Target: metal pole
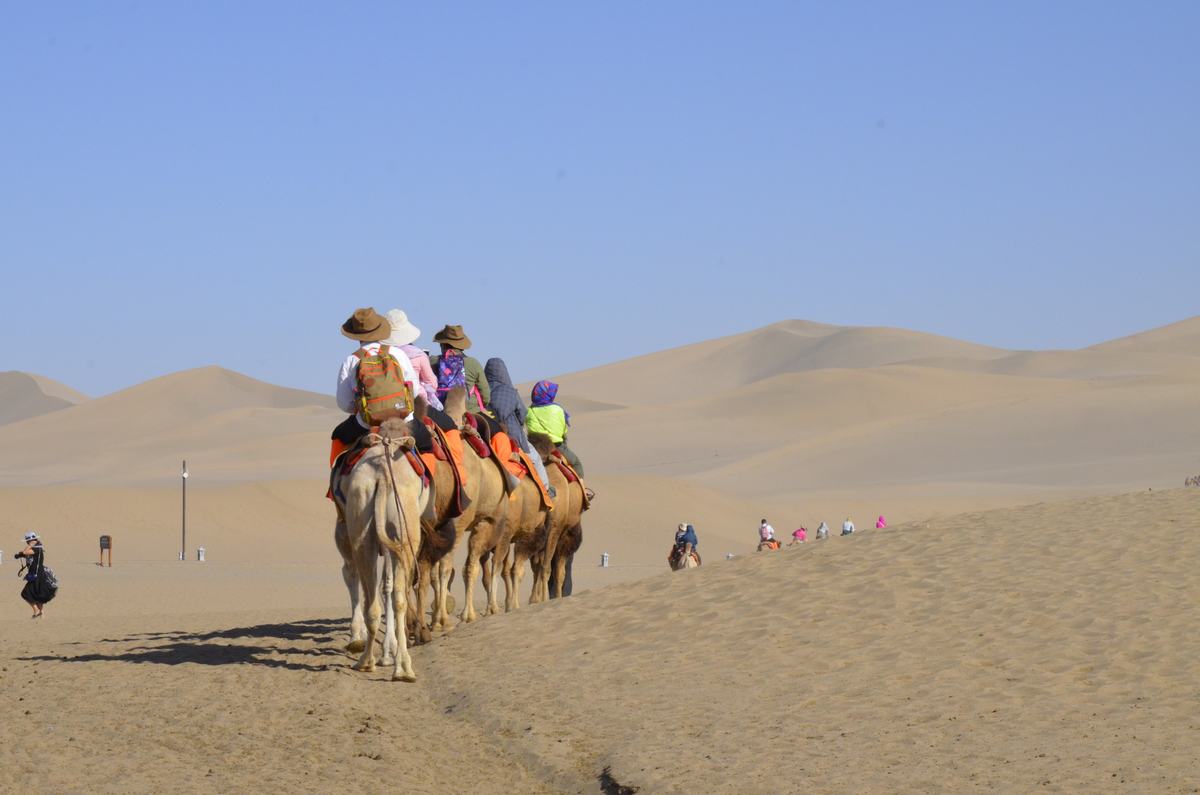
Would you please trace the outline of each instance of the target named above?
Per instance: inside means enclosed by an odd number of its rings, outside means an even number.
[[[186,561],[186,486],[188,477],[188,473],[185,459],[182,466],[182,510],[181,533],[181,548],[180,561]]]

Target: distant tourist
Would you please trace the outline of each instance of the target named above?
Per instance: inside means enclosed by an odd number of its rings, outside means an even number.
[[[841,533],[842,537],[855,533],[855,527],[849,516],[844,520]]]
[[[33,610],[31,618],[36,619],[44,614],[44,606],[56,596],[57,586],[51,573],[44,566],[44,547],[37,533],[30,531],[23,536],[26,546],[21,552],[16,553],[14,557],[25,559],[19,575],[23,573],[25,584],[21,592],[21,597]]]
[[[775,538],[775,532],[773,528],[764,517],[761,521],[759,530],[760,540],[756,551],[761,551],[765,549],[774,550],[779,549],[781,545]]]
[[[828,538],[829,530],[828,525],[822,520],[816,530],[816,540],[825,540]]]
[[[698,542],[694,528],[691,524],[680,523],[675,534],[673,546],[668,558],[669,564],[672,570],[677,570],[695,567],[700,565],[700,558],[697,550]]]
[[[798,543],[801,544],[806,543],[807,537],[807,533],[806,528],[802,527],[794,531],[792,535],[792,540],[787,544],[790,546]]]
[[[887,525],[886,519],[881,515],[877,518],[876,526],[875,524],[876,529],[886,529]]]

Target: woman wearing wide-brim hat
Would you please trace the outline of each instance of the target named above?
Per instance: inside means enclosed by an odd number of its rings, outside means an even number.
[[[391,309],[385,314],[392,331],[385,341],[388,344],[399,348],[408,356],[418,375],[421,391],[425,396],[431,408],[441,410],[442,403],[437,393],[437,381],[428,354],[414,343],[420,336],[421,332],[409,319],[406,313],[399,309]]]
[[[466,355],[465,351],[471,347],[471,341],[464,331],[462,325],[447,325],[433,336],[433,341],[439,344],[442,352],[440,356],[434,357],[431,362],[438,380],[438,392],[443,398],[448,391],[455,386],[464,385],[467,391],[467,411],[478,412],[486,410],[490,399],[490,389],[481,363],[473,357]]]

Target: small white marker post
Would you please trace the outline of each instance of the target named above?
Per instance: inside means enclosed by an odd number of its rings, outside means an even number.
[[[189,476],[186,465],[186,460],[182,461],[182,475],[181,479],[182,487],[181,533],[181,544],[180,561],[186,561],[186,488],[187,480]]]

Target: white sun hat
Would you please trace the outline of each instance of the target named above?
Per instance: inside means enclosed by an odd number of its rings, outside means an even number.
[[[36,540],[39,538],[36,532],[31,531],[24,534],[24,541],[29,542]]]
[[[405,312],[399,309],[392,309],[385,313],[391,327],[391,334],[384,342],[386,344],[398,346],[412,343],[420,337],[420,330],[409,321]]]

